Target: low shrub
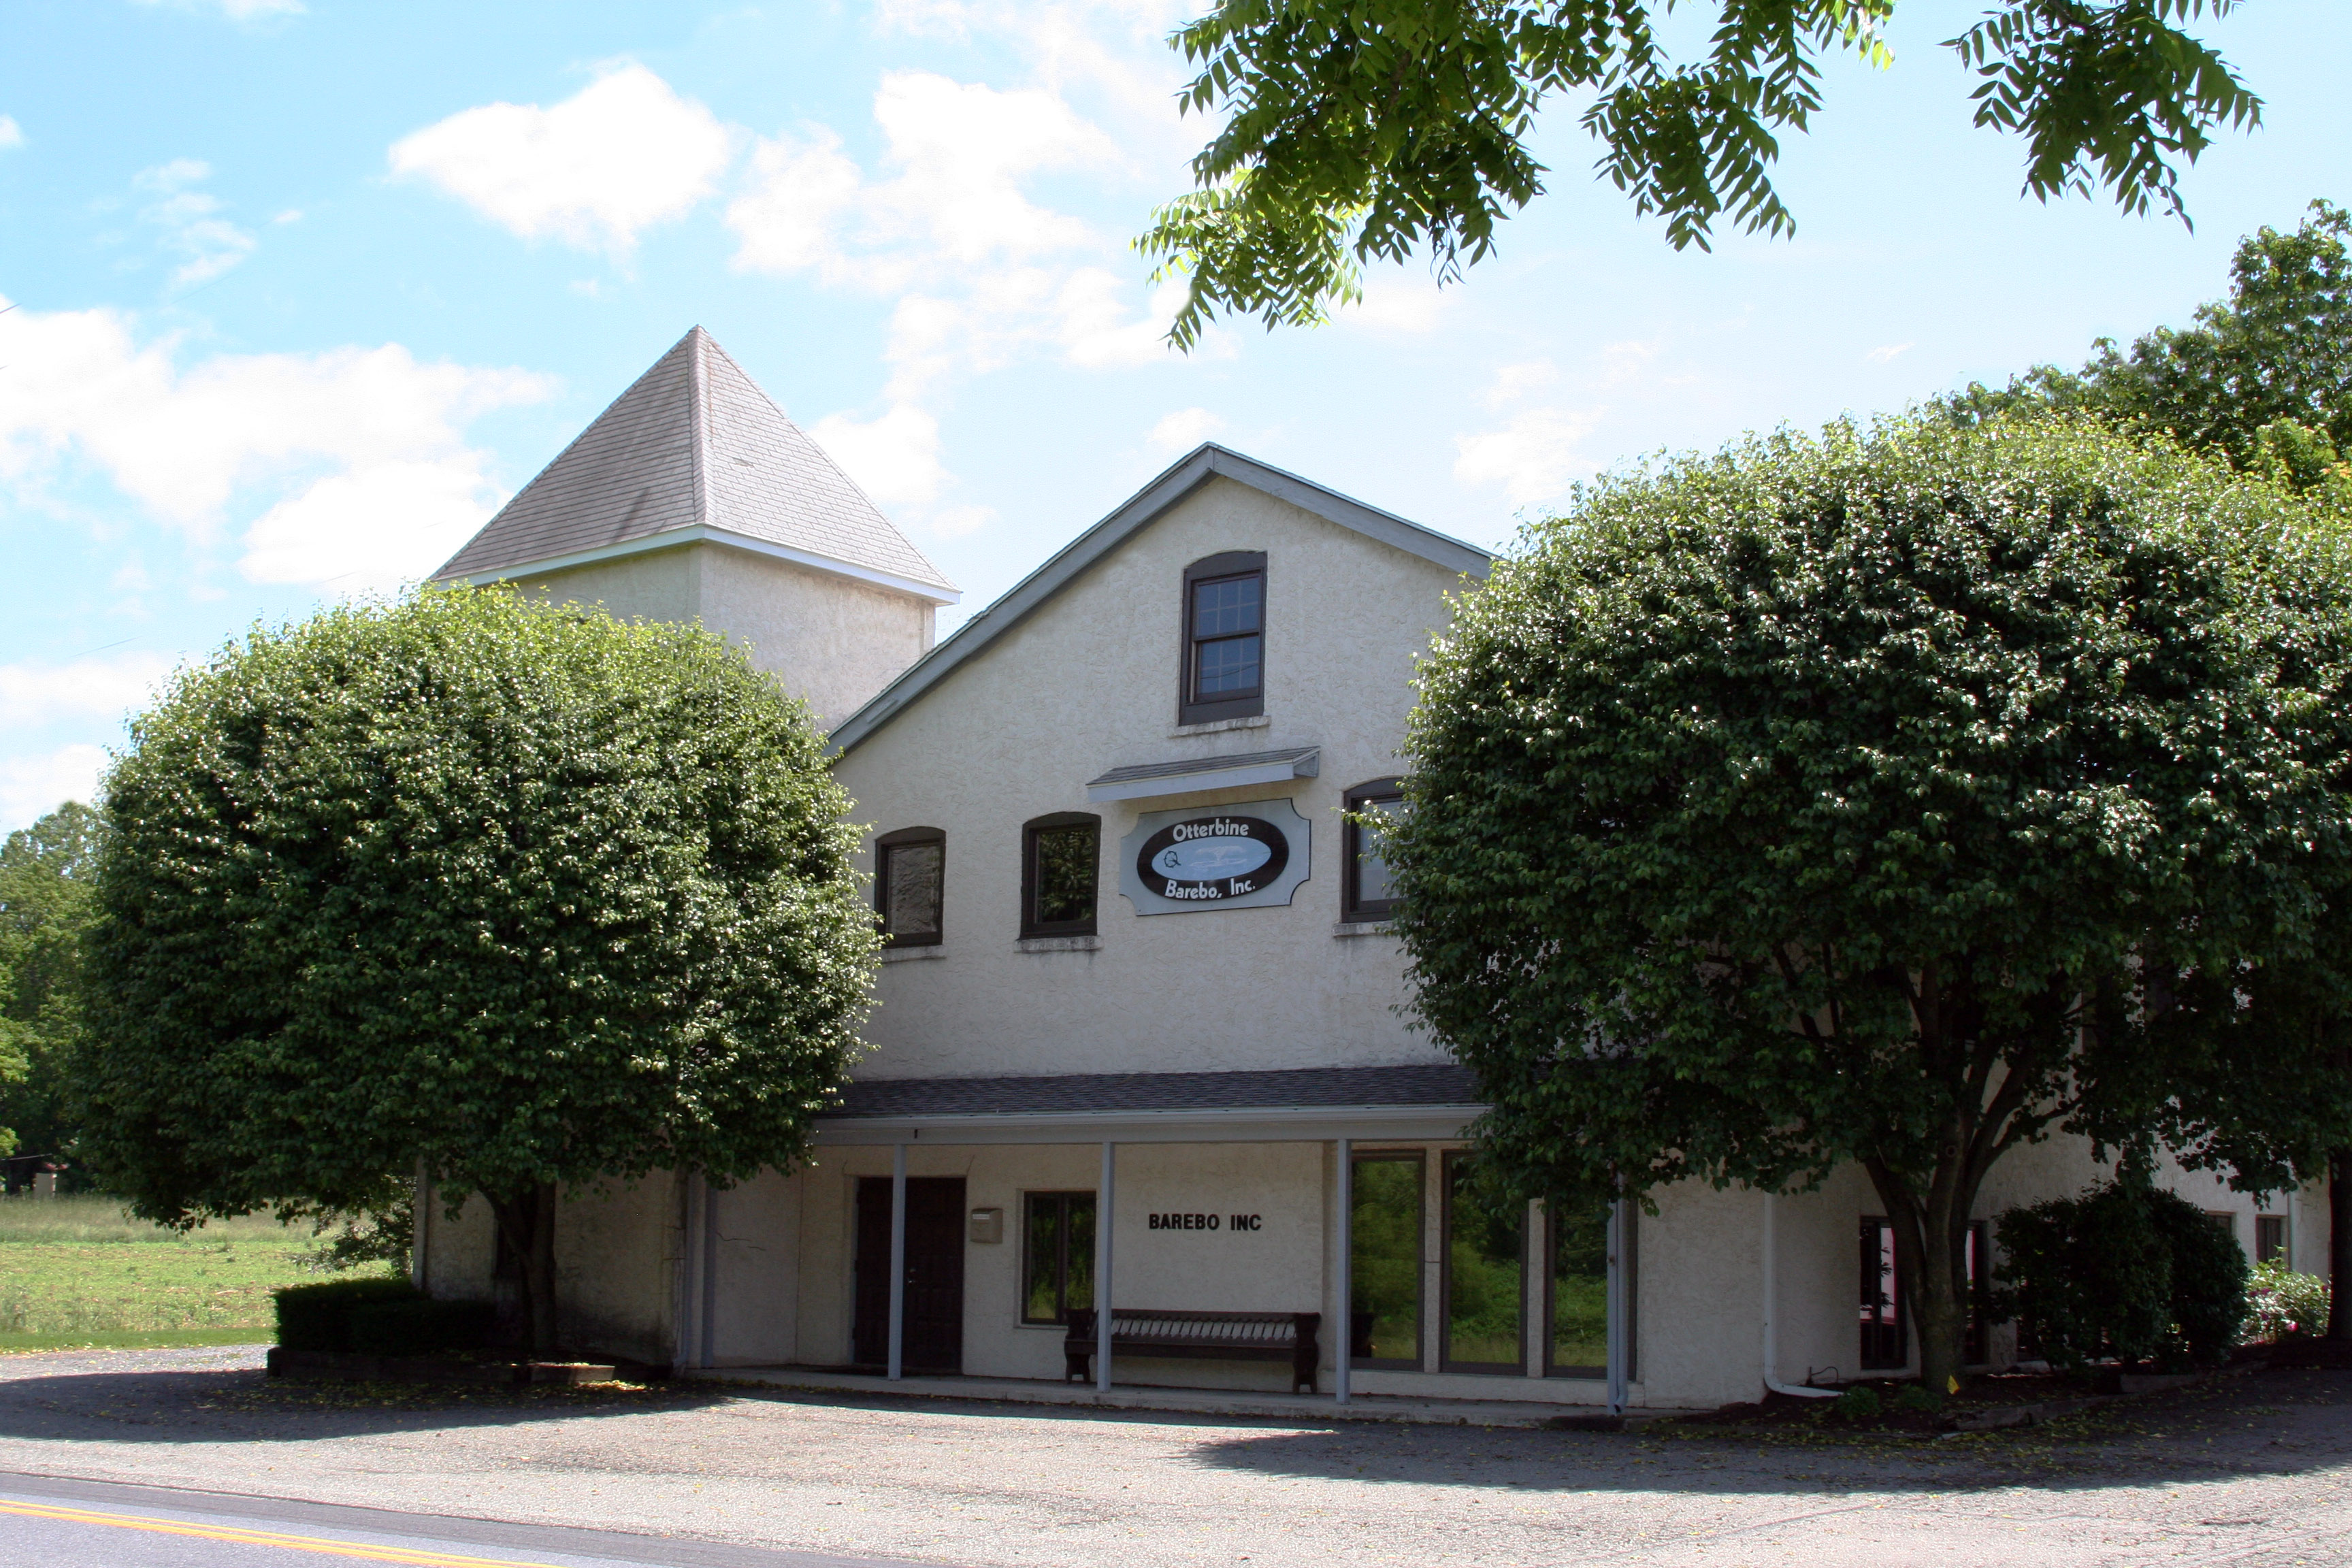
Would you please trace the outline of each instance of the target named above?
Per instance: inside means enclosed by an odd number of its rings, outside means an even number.
[[[2291,1339],[2316,1338],[2325,1334],[2330,1320],[2331,1296],[2329,1282],[2321,1277],[2296,1273],[2278,1262],[2256,1264],[2252,1268],[2247,1292],[2248,1312],[2240,1332],[2241,1343],[2266,1343]]]
[[[422,1300],[421,1294],[408,1280],[384,1278],[338,1280],[281,1288],[274,1292],[278,1346],[290,1351],[339,1352],[352,1350],[349,1318],[355,1308],[373,1303]]]
[[[1864,1385],[1856,1385],[1843,1390],[1832,1403],[1832,1408],[1842,1416],[1851,1419],[1864,1419],[1878,1416],[1882,1412],[1882,1403],[1876,1389]]]
[[[2226,1358],[2246,1310],[2246,1264],[2236,1241],[2187,1200],[2140,1183],[2116,1183],[2069,1199],[2055,1199],[2002,1215],[1998,1226],[2002,1255],[1996,1311],[2023,1321],[2046,1361],[2063,1371],[2105,1357],[2170,1365],[2211,1364]]]
[[[1933,1415],[1941,1412],[1944,1402],[1943,1396],[1923,1384],[1915,1383],[1906,1384],[1894,1395],[1893,1405],[1897,1411],[1920,1413]]]
[[[492,1303],[418,1299],[363,1302],[350,1309],[347,1320],[347,1338],[352,1351],[388,1356],[410,1356],[476,1350],[487,1346],[495,1330],[496,1308]]]

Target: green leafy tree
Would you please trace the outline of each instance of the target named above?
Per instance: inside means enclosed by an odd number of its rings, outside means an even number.
[[[1185,110],[1224,116],[1223,128],[1192,163],[1196,190],[1159,208],[1139,247],[1192,281],[1171,338],[1188,347],[1218,310],[1256,315],[1272,324],[1318,322],[1330,305],[1358,297],[1362,263],[1401,260],[1425,245],[1443,281],[1492,251],[1498,225],[1543,192],[1547,170],[1528,145],[1548,99],[1586,97],[1581,125],[1602,144],[1600,173],[1666,225],[1670,244],[1706,246],[1717,220],[1771,234],[1791,233],[1795,221],[1770,182],[1783,134],[1804,132],[1822,105],[1822,60],[1845,54],[1882,67],[1892,61],[1884,36],[1895,0],[1713,0],[1716,25],[1697,58],[1677,60],[1658,33],[1671,0],[1221,0],[1172,39],[1199,73],[1179,98]],[[2025,188],[2040,199],[2106,187],[2126,210],[2182,213],[2175,164],[2195,161],[2216,129],[2257,124],[2262,105],[2215,51],[2178,25],[2233,9],[2234,0],[2006,0],[1948,46],[1977,74],[1975,124],[2022,135],[2029,149]]]
[[[812,1116],[853,1059],[877,939],[850,863],[853,835],[810,714],[716,636],[485,592],[426,592],[388,605],[336,608],[286,629],[260,630],[179,678],[110,772],[90,948],[92,1040],[76,1062],[86,1154],[142,1215],[176,1226],[263,1207],[383,1215],[420,1166],[453,1202],[480,1193],[521,1266],[533,1345],[555,1340],[553,1221],[559,1188],[695,1168],[721,1186],[803,1154]]]
[[[34,1153],[65,1153],[74,1138],[66,1112],[65,1068],[69,1050],[81,1027],[80,984],[82,942],[90,910],[91,884],[102,822],[89,806],[69,801],[31,826],[10,834],[0,850],[0,1153],[17,1148]]]
[[[1480,1130],[1496,1164],[1525,1191],[1574,1203],[1686,1179],[1802,1190],[1850,1161],[1863,1167],[1890,1220],[1931,1388],[1960,1370],[1966,1225],[1987,1174],[2017,1146],[2069,1127],[2145,1144],[2176,1089],[2162,1065],[2195,1046],[2204,1083],[2230,1068],[2347,1106],[2313,1077],[2322,1047],[2287,1008],[2237,1015],[2174,1002],[2202,979],[2308,954],[2327,899],[2345,887],[2348,561],[2332,517],[2182,453],[2135,442],[2094,421],[2037,420],[1972,432],[1933,420],[1763,438],[1591,485],[1467,600],[1429,663],[1409,740],[1408,811],[1389,838],[1420,1018],[1476,1074],[1493,1108]],[[2226,1128],[2246,1157],[2280,1155],[2242,1115]],[[2220,1158],[2215,1130],[2183,1127],[2187,1158]]]
[[[2199,308],[2190,328],[2158,328],[2125,348],[2103,339],[2079,373],[2042,364],[1998,390],[1977,384],[1941,404],[1941,411],[1965,425],[2010,415],[2053,410],[2092,414],[2130,432],[2173,440],[2310,497],[2341,514],[2352,512],[2352,214],[2319,200],[2292,235],[2265,227],[2242,241],[2234,255],[2228,296]],[[2329,1170],[2333,1220],[2334,1338],[2352,1340],[2352,1142],[2317,1152],[2312,1140],[2342,1136],[2331,1095],[2311,1100],[2298,1082],[2263,1074],[2237,1079],[2224,1064],[2186,1096],[2199,1113],[2182,1115],[2182,1099],[2152,1083],[2146,1093],[2196,1140],[2231,1146],[2230,1160],[2270,1166],[2260,1181],[2285,1180],[2273,1152],[2283,1128],[2303,1125],[2293,1169],[2309,1176]],[[2330,1081],[2352,1083],[2352,900],[2342,900],[2312,963],[2265,972],[2260,982],[2271,1006],[2297,1010],[2333,1053]],[[2193,1051],[2171,1063],[2172,1076],[2184,1080],[2200,1057]],[[2241,986],[2220,986],[2205,1004],[2223,1009]]]
[[[1977,384],[1947,402],[1948,410],[1966,422],[2024,409],[2084,410],[2137,430],[2155,432],[2297,489],[2321,489],[2340,510],[2352,501],[2352,479],[2340,457],[2352,447],[2352,215],[2326,201],[2316,201],[2293,234],[2265,226],[2241,242],[2233,257],[2228,296],[2200,307],[2189,328],[2158,328],[2124,347],[2103,338],[2079,373],[2042,364],[1998,390]]]

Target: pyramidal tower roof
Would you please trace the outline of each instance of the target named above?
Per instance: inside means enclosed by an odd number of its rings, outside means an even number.
[[[547,570],[708,539],[893,587],[943,605],[957,602],[961,593],[698,325],[625,392],[434,574],[435,580],[495,581],[526,569]]]

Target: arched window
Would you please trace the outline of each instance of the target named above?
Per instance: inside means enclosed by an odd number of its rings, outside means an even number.
[[[1365,922],[1387,920],[1393,912],[1396,901],[1389,866],[1383,856],[1378,831],[1349,819],[1344,828],[1343,921]],[[1391,777],[1366,782],[1345,792],[1345,808],[1349,815],[1393,817],[1404,808],[1399,779]]]
[[[881,835],[876,841],[875,903],[887,946],[896,947],[938,945],[943,941],[944,832],[937,827],[916,826]]]
[[[1266,557],[1263,552],[1229,552],[1199,560],[1184,569],[1179,724],[1187,724],[1263,714]]]
[[[1090,935],[1096,934],[1100,834],[1100,817],[1089,814],[1058,813],[1034,819],[1024,825],[1021,928],[1022,938]]]

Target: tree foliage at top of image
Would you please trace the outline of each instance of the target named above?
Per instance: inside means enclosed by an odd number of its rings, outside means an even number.
[[[1198,74],[1179,97],[1183,110],[1226,120],[1192,164],[1196,189],[1160,207],[1138,247],[1191,283],[1170,338],[1188,349],[1218,312],[1259,316],[1269,325],[1318,323],[1332,305],[1358,299],[1364,263],[1401,260],[1425,246],[1443,282],[1492,252],[1498,225],[1543,193],[1548,171],[1529,148],[1541,107],[1558,95],[1589,98],[1580,122],[1603,147],[1598,169],[1646,215],[1663,216],[1671,245],[1707,247],[1717,222],[1779,236],[1796,221],[1771,182],[1783,135],[1805,132],[1822,105],[1823,60],[1846,54],[1885,67],[1895,0],[1713,0],[1714,26],[1699,58],[1676,59],[1660,36],[1671,0],[1221,0],[1171,39]],[[2040,200],[2105,188],[2130,213],[2156,207],[2183,217],[2177,172],[2202,153],[2216,130],[2258,124],[2262,105],[2217,53],[2183,26],[2232,10],[2235,0],[2007,0],[1947,44],[1976,75],[1974,123],[2021,135],[2028,146],[2025,189]]]
[[[722,1185],[801,1157],[813,1117],[854,1058],[877,937],[851,866],[852,832],[809,712],[718,636],[470,589],[331,609],[283,629],[260,629],[177,679],[110,772],[90,951],[90,1043],[76,1060],[85,1155],[141,1215],[173,1225],[272,1206],[385,1215],[421,1164],[448,1201],[483,1194],[521,1265],[534,1343],[553,1338],[552,1220],[558,1186],[634,1181],[659,1169],[697,1169]]]
[[[1960,1369],[1966,1227],[1989,1172],[2014,1148],[2067,1126],[2144,1149],[2161,1131],[2186,1161],[2293,1169],[2352,1121],[2352,1085],[2306,1008],[2269,1005],[2270,977],[2313,967],[2333,905],[2352,902],[2352,559],[2335,517],[2175,448],[2136,440],[2095,420],[2039,418],[1965,428],[1934,418],[1767,437],[1598,481],[1465,601],[1424,670],[1408,742],[1407,812],[1388,837],[1419,1018],[1481,1081],[1486,1154],[1522,1192],[1575,1202],[1691,1179],[1799,1191],[1850,1162],[1865,1171],[1892,1225],[1931,1387]],[[2294,1089],[2216,1109],[2200,1097],[2242,1078]]]
[[[102,823],[89,806],[69,801],[0,844],[0,1153],[60,1154],[72,1137],[65,1109],[64,1074],[69,1049],[80,1028],[81,942],[91,908],[91,887]]]
[[[2228,296],[2199,307],[2189,328],[2158,328],[2124,347],[2102,339],[2079,373],[2042,364],[1998,390],[1975,384],[1943,405],[1956,417],[1971,421],[2025,408],[2088,411],[2133,429],[2156,432],[2298,489],[2323,491],[2339,510],[2352,506],[2352,478],[2340,455],[2352,451],[2352,216],[2326,201],[2316,201],[2292,234],[2266,226],[2242,240],[2233,256]]]

